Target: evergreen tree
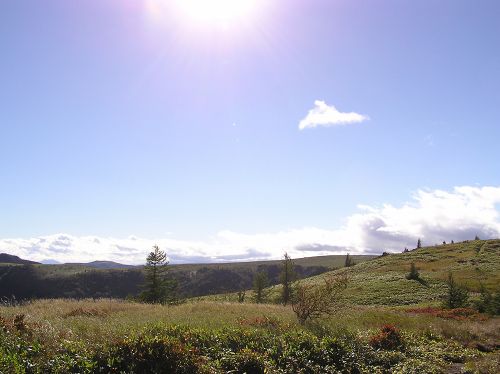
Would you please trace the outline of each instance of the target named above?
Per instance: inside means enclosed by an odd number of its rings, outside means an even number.
[[[256,303],[263,303],[268,295],[268,290],[265,289],[269,286],[269,284],[268,277],[266,272],[262,271],[255,273],[253,280],[253,285],[254,299]]]
[[[417,249],[422,247],[421,239],[419,238],[418,237],[417,245]]]
[[[474,240],[480,240],[480,239],[478,235],[476,235]]]
[[[355,265],[355,264],[351,257],[349,253],[347,253],[345,260],[345,267],[350,267],[354,265]]]
[[[480,292],[480,296],[479,300],[475,302],[476,309],[482,313],[487,313],[492,315],[496,315],[500,314],[500,292],[493,294],[483,286],[481,282]]]
[[[145,272],[145,277],[144,290],[141,295],[142,300],[149,303],[163,303],[167,301],[171,301],[174,297],[175,282],[166,279],[165,274],[168,270],[167,265],[168,265],[167,256],[165,252],[159,249],[158,245],[154,245],[152,253],[151,251],[146,259]]]
[[[409,280],[418,280],[420,275],[414,263],[411,263],[410,271],[408,275],[405,277]]]
[[[238,296],[238,301],[239,303],[243,303],[245,299],[246,291],[244,290],[240,290],[240,292],[239,290],[237,294]]]
[[[294,270],[294,265],[292,260],[290,256],[285,252],[284,257],[282,261],[282,270],[280,275],[280,279],[282,287],[281,300],[283,305],[287,305],[291,301],[293,292],[293,283],[296,277]]]
[[[469,299],[468,291],[464,287],[459,285],[455,282],[453,278],[452,273],[449,273],[447,284],[448,286],[448,292],[445,299],[444,304],[445,307],[450,309],[466,307],[468,304],[468,297]]]

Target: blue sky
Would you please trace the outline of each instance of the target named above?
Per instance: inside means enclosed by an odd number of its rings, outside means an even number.
[[[173,0],[48,0],[3,0],[0,9],[0,238],[12,240],[0,248],[40,259],[52,252],[39,253],[27,244],[12,244],[58,234],[69,237],[128,238],[132,235],[152,241],[164,240],[183,241],[176,250],[209,257],[219,244],[220,233],[231,232],[252,237],[307,229],[338,230],[346,226],[361,204],[380,209],[387,203],[399,210],[407,204],[421,205],[416,197],[422,191],[460,194],[454,187],[500,187],[498,140],[500,136],[500,4],[496,1],[418,1],[256,0],[252,11],[225,22],[195,19],[179,9]],[[370,118],[359,123],[299,129],[299,124],[319,100],[341,112],[354,112]],[[496,191],[486,198],[493,215],[485,230],[484,222],[473,219],[465,229],[492,235],[500,232]],[[253,240],[245,236],[235,244],[226,243],[225,256],[256,252]],[[366,251],[392,245],[392,241],[346,245],[332,239],[322,244]],[[274,256],[286,246],[273,239],[257,251],[263,256]],[[68,243],[66,253],[77,257],[82,247]],[[114,259],[110,246],[93,251]],[[435,237],[426,231],[404,236],[409,242],[416,235]],[[139,257],[151,248],[136,248]],[[64,259],[57,250],[52,257]],[[299,243],[313,241],[309,235]]]

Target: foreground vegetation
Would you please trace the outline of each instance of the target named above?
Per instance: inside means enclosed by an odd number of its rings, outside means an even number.
[[[478,314],[459,313],[451,318],[438,317],[426,310],[409,310],[401,308],[357,306],[341,310],[333,317],[320,319],[314,324],[300,326],[296,321],[291,308],[275,305],[203,302],[187,303],[175,306],[150,305],[112,300],[84,301],[40,300],[22,305],[0,307],[1,322],[0,343],[0,372],[9,373],[111,373],[126,372],[215,373],[219,372],[260,373],[266,372],[287,373],[359,372],[364,373],[390,372],[413,373],[447,372],[457,369],[488,373],[499,370],[497,344],[500,337],[498,319]]]

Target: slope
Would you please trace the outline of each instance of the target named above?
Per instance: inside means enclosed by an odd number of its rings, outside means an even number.
[[[475,240],[458,243],[426,247],[399,254],[389,254],[367,262],[361,263],[352,267],[340,269],[326,274],[346,274],[349,278],[349,285],[346,293],[350,301],[357,304],[402,305],[436,301],[442,298],[447,291],[446,282],[449,273],[451,272],[455,280],[473,292],[478,292],[482,283],[487,288],[496,292],[500,286],[500,240]],[[415,263],[420,275],[420,280],[407,280],[406,276],[409,272],[411,263]],[[321,283],[324,275],[309,278],[304,282]]]

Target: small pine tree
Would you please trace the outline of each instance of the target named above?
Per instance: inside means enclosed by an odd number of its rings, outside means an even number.
[[[493,297],[492,304],[492,311],[493,311],[495,315],[500,315],[500,292],[497,291],[494,295]]]
[[[464,287],[459,285],[455,282],[453,278],[452,273],[449,273],[447,284],[448,286],[448,292],[445,299],[444,304],[445,307],[450,309],[466,307],[468,304],[468,300],[469,296],[468,291]]]
[[[238,296],[238,301],[239,303],[243,303],[245,299],[246,291],[244,290],[240,290],[240,292],[239,290],[237,294]]]
[[[253,281],[253,283],[254,301],[257,303],[261,303],[265,301],[266,297],[268,296],[269,290],[265,290],[269,285],[268,277],[266,272],[262,271],[259,272],[255,273]]]
[[[451,244],[454,244],[454,240],[451,240]]]
[[[294,270],[294,265],[292,260],[290,256],[285,252],[284,257],[282,261],[282,270],[280,275],[280,279],[282,287],[281,297],[281,301],[283,305],[287,305],[291,301],[293,293],[293,282],[295,281],[296,277]]]
[[[409,280],[418,280],[420,276],[420,275],[414,263],[411,263],[410,270],[409,274],[405,277]]]
[[[405,253],[409,252],[408,248],[406,247],[405,246],[403,253]]]
[[[480,289],[480,296],[479,301],[475,302],[476,308],[477,310],[482,313],[489,313],[492,304],[493,298],[492,294],[485,288],[483,284],[481,284]]]
[[[481,283],[479,300],[475,302],[475,306],[478,311],[482,313],[487,313],[492,315],[496,315],[500,314],[500,292],[493,294],[485,288],[483,284]]]
[[[476,235],[474,240],[480,240],[480,239],[478,235]]]
[[[158,245],[154,245],[153,250],[147,257],[145,268],[145,279],[144,288],[145,288],[140,297],[143,301],[150,303],[163,303],[170,300],[173,296],[175,283],[166,279],[165,274],[168,269],[167,266],[168,265],[167,256],[165,252],[159,249]]]
[[[417,245],[417,249],[418,249],[422,247],[422,243],[420,238],[418,238]]]
[[[345,260],[345,267],[350,267],[354,265],[355,265],[355,264],[349,253],[347,253]]]

